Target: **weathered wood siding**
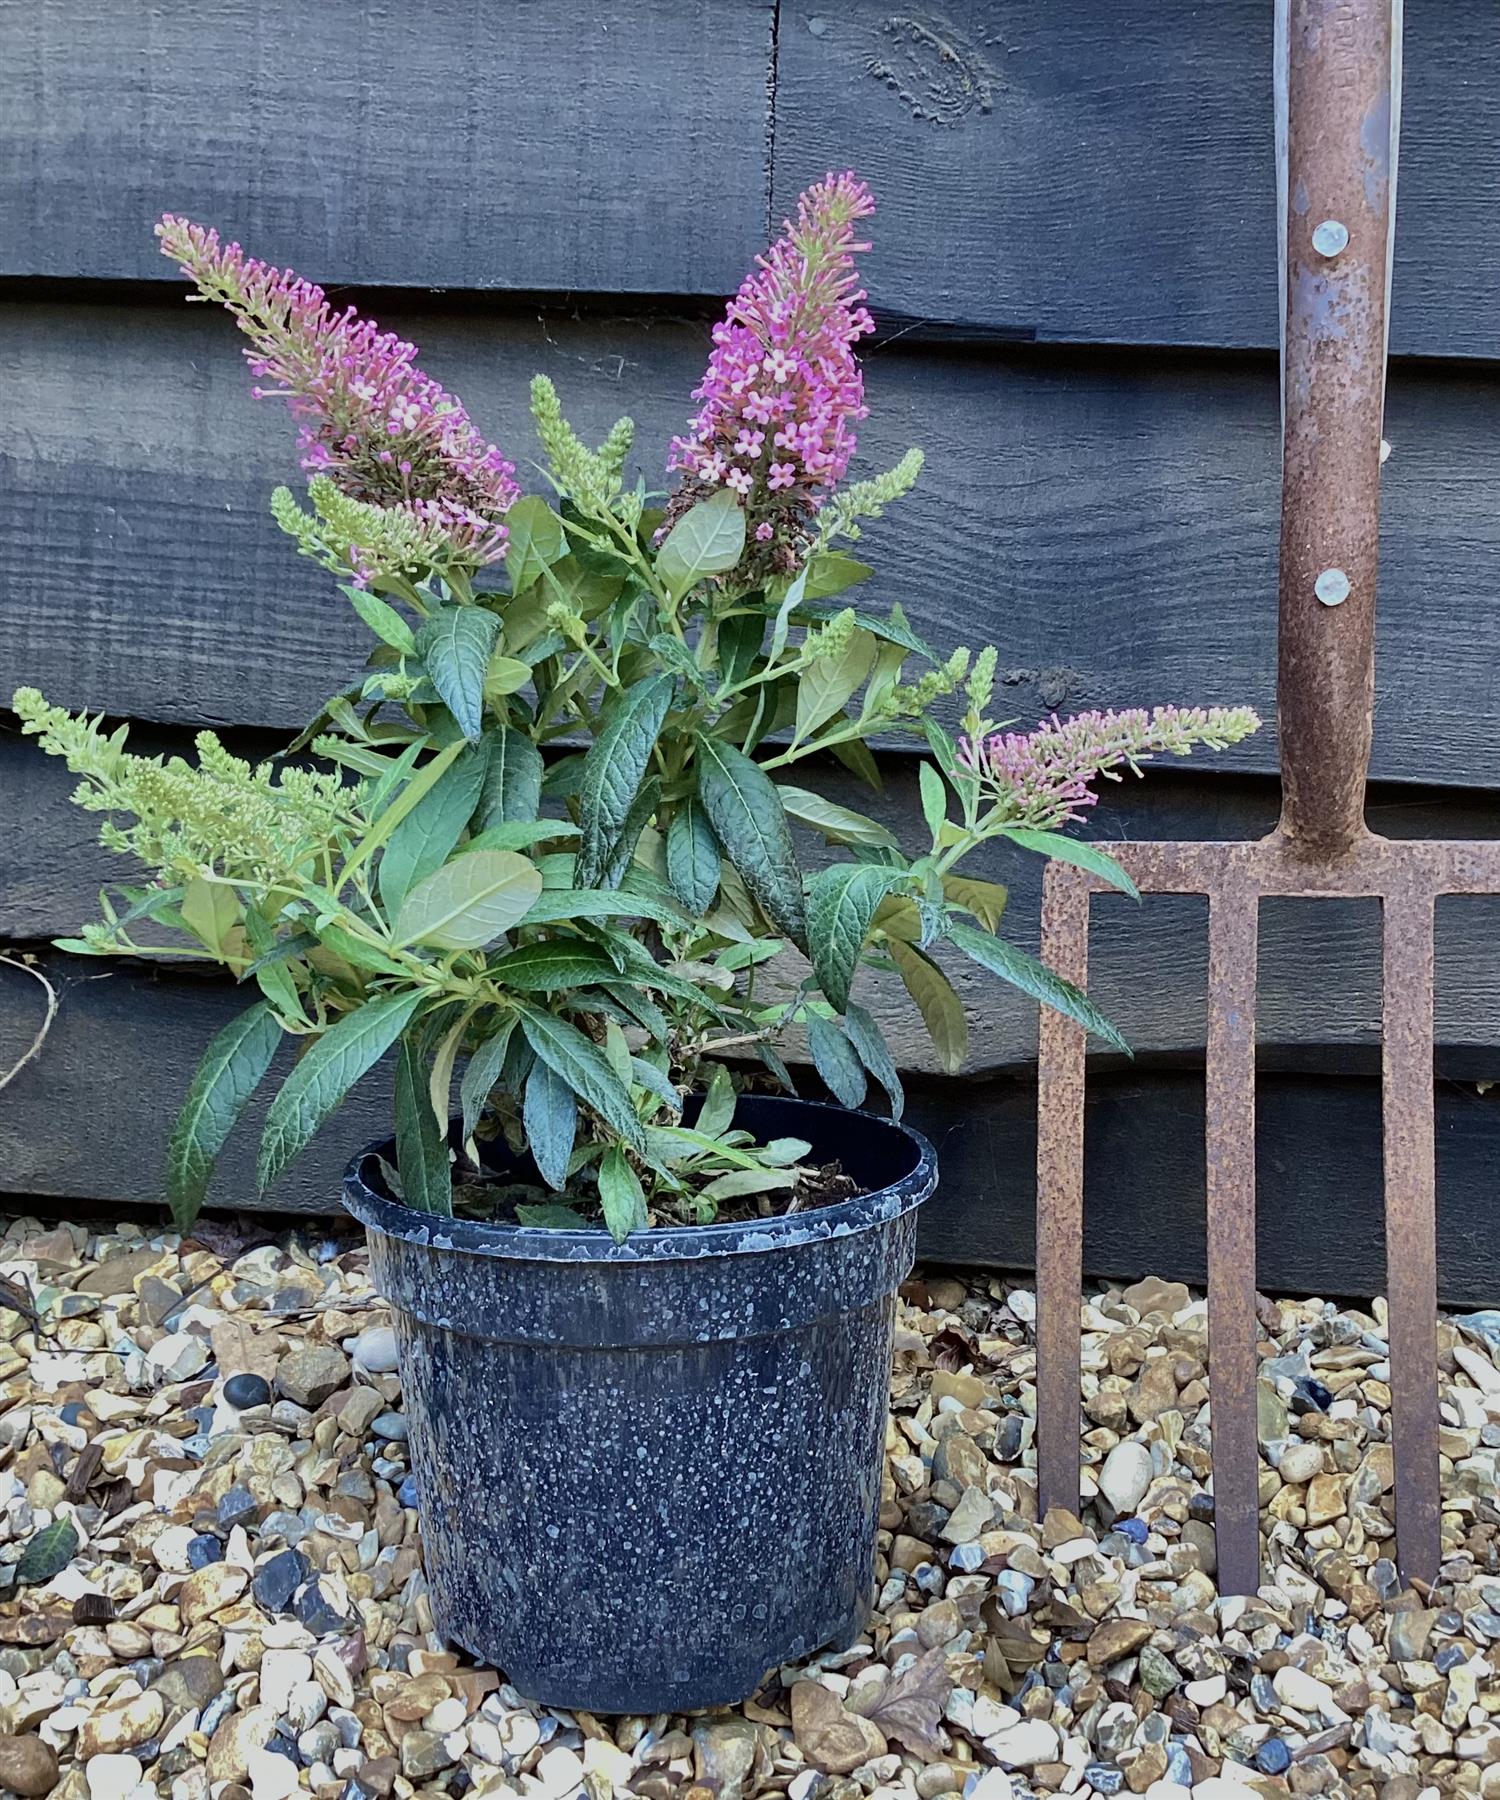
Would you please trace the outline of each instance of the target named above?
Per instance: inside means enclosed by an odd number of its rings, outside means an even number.
[[[867,470],[921,442],[930,460],[919,494],[869,534],[878,599],[899,600],[936,641],[998,642],[1015,715],[1148,700],[1250,701],[1272,714],[1278,457],[1269,10],[1262,0],[1042,6],[967,0],[940,17],[871,0],[652,0],[377,7],[368,0],[230,0],[148,9],[40,0],[9,19],[0,82],[0,677],[127,719],[154,748],[181,749],[204,723],[269,751],[359,660],[364,630],[267,518],[268,488],[294,474],[285,414],[252,401],[229,322],[193,306],[150,236],[158,212],[178,209],[313,277],[423,344],[424,363],[525,466],[525,378],[547,369],[583,427],[634,412],[647,479],[690,407],[711,317],[800,187],[830,166],[857,166],[880,197],[868,283],[883,332],[868,356]],[[1499,834],[1500,648],[1500,221],[1481,201],[1500,175],[1500,14],[1485,0],[1410,6],[1380,625],[1374,804],[1382,827],[1403,835]],[[1380,1280],[1372,1049],[1379,1025],[1376,919],[1365,907],[1268,908],[1262,950],[1264,1277],[1273,1284],[1365,1288]],[[224,983],[46,954],[64,1004],[46,1051],[0,1094],[0,1193],[151,1201],[168,1121],[203,1042],[243,997]],[[1094,987],[1140,1053],[1132,1072],[1106,1071],[1089,1129],[1102,1210],[1090,1263],[1128,1270],[1143,1240],[1192,1273],[1202,1165],[1192,1063],[1201,1045],[1205,952],[1197,908],[1163,901],[1099,909]],[[869,992],[917,1078],[916,1111],[942,1133],[947,1177],[927,1231],[930,1252],[1006,1262],[1029,1256],[1031,1008],[968,976],[975,1076],[942,1083],[900,994]],[[1440,1145],[1447,1286],[1472,1299],[1491,1272],[1500,1109],[1474,1086],[1500,1073],[1500,901],[1440,911]],[[62,772],[0,722],[0,943],[29,948],[77,927],[112,868]],[[1276,813],[1274,733],[1269,730],[1205,772],[1165,771],[1100,813],[1100,836],[1239,836],[1265,829]],[[325,1204],[346,1149],[383,1116],[377,1082],[276,1190],[279,1205]],[[39,988],[0,966],[0,1068],[29,1042]],[[1037,867],[996,856],[1020,941],[1036,942]],[[913,816],[913,765],[893,749],[878,812]],[[248,1131],[217,1190],[226,1203],[250,1202]]]

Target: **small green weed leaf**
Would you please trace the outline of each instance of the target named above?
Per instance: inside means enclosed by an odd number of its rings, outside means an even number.
[[[27,1542],[15,1566],[16,1585],[35,1585],[50,1581],[67,1567],[80,1544],[79,1535],[71,1516],[63,1515],[33,1535]]]
[[[520,1223],[531,1228],[580,1230],[586,1228],[584,1219],[572,1208],[559,1202],[530,1204],[519,1203],[513,1208]]]

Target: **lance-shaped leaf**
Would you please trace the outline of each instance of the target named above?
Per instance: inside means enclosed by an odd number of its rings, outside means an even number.
[[[599,1192],[605,1223],[616,1243],[622,1242],[629,1234],[647,1224],[647,1208],[640,1181],[621,1147],[613,1144],[606,1152],[600,1164],[598,1180]]]
[[[743,555],[745,543],[745,511],[733,491],[723,487],[707,500],[694,505],[673,527],[659,549],[656,564],[658,574],[673,595],[683,595],[697,580],[733,569]]]
[[[721,851],[705,808],[697,796],[690,796],[680,804],[668,828],[665,851],[667,876],[673,891],[691,915],[701,919],[712,909],[720,885]]]
[[[680,930],[693,922],[676,905],[628,888],[607,889],[546,888],[530,908],[523,922],[528,925],[585,919],[603,919],[619,917],[639,917]]]
[[[574,1147],[577,1125],[577,1104],[572,1088],[548,1062],[539,1058],[534,1064],[526,1085],[523,1114],[526,1141],[538,1170],[549,1186],[558,1191],[566,1189],[569,1161]]]
[[[341,588],[362,620],[380,639],[403,655],[412,655],[416,649],[414,633],[404,618],[384,600],[368,590],[360,589],[350,584]]]
[[[185,1231],[200,1211],[216,1159],[243,1108],[265,1075],[283,1034],[272,1008],[261,1002],[238,1016],[213,1039],[200,1064],[176,1122],[168,1145],[166,1187],[173,1221],[179,1231]]]
[[[1008,900],[1008,891],[1004,885],[950,872],[941,878],[943,894],[948,902],[973,914],[988,931],[997,930]]]
[[[871,1014],[858,1004],[850,1002],[844,1012],[844,1029],[861,1062],[888,1095],[893,1119],[900,1120],[904,1109],[904,1090],[897,1070],[879,1026]]]
[[[1125,1054],[1133,1055],[1126,1040],[1082,990],[1059,976],[1039,960],[1001,939],[957,922],[948,924],[947,936],[953,944],[982,967],[1042,1003],[1053,1008]]]
[[[1142,897],[1134,881],[1115,859],[1093,844],[1070,838],[1061,833],[1012,825],[1004,829],[1003,835],[1025,848],[1047,857],[1080,867],[1137,900]]]
[[[419,942],[449,949],[474,949],[487,945],[521,921],[542,892],[542,875],[528,859],[512,851],[481,850],[459,855],[416,885],[404,900],[394,926],[395,939],[402,946]]]
[[[957,1073],[965,1060],[968,1044],[967,1023],[962,1004],[945,974],[931,958],[915,944],[888,934],[887,949],[910,996],[918,1008],[946,1073]]]
[[[700,737],[697,748],[699,793],[721,846],[766,915],[800,947],[806,944],[806,923],[801,872],[778,789],[762,769],[731,744],[711,737]]]
[[[602,948],[581,939],[558,939],[521,946],[489,964],[489,979],[515,992],[536,993],[566,990],[618,980],[620,972]]]
[[[463,1133],[465,1141],[471,1138],[491,1091],[499,1079],[516,1021],[510,1017],[505,1019],[494,1034],[483,1042],[470,1058],[460,1085],[460,1102],[463,1118]]]
[[[391,835],[382,854],[378,874],[381,900],[387,919],[395,917],[409,889],[447,861],[474,812],[486,774],[489,747],[483,739],[478,745],[465,749],[417,806],[408,813]]]
[[[900,849],[899,841],[888,828],[874,820],[812,792],[792,785],[780,785],[779,790],[785,811],[794,821],[817,830],[831,842],[855,847]]]
[[[533,740],[516,727],[504,726],[487,731],[484,740],[489,749],[485,780],[473,820],[476,834],[506,822],[527,822],[536,820],[540,807],[544,765],[540,751]]]
[[[852,979],[876,910],[884,897],[909,879],[906,870],[873,864],[837,864],[817,872],[807,881],[807,928],[810,957],[824,994],[837,1011],[843,1012],[848,1002]]]
[[[427,994],[422,991],[387,995],[367,1002],[339,1020],[305,1052],[273,1101],[267,1115],[258,1164],[258,1184],[263,1192],[309,1141],[359,1079],[385,1054],[407,1025]]]
[[[817,658],[801,672],[797,685],[796,736],[799,740],[808,738],[824,723],[839,713],[871,673],[875,662],[876,640],[869,632],[858,631],[838,656]]]
[[[659,674],[617,692],[610,703],[598,733],[585,758],[579,792],[581,840],[576,873],[577,886],[597,886],[640,787],[676,687],[671,675]]]
[[[523,496],[510,507],[505,518],[508,536],[505,560],[513,591],[518,594],[569,553],[561,519],[540,496]]]
[[[644,1134],[629,1094],[598,1047],[574,1025],[552,1014],[528,1007],[520,1014],[525,1039],[539,1059],[546,1062],[587,1106],[591,1107],[613,1131],[638,1150],[644,1150]]]
[[[445,1120],[440,1123],[432,1108],[427,1068],[419,1045],[408,1035],[398,1046],[394,1084],[394,1108],[397,1161],[405,1203],[419,1211],[452,1216],[452,1191]]]
[[[497,615],[480,606],[444,606],[427,618],[416,635],[416,648],[428,674],[465,738],[474,743],[481,736],[485,676],[499,630]]]
[[[864,1099],[867,1087],[865,1069],[849,1040],[836,1024],[815,1013],[807,1021],[808,1044],[817,1072],[829,1089],[842,1104],[857,1108]]]

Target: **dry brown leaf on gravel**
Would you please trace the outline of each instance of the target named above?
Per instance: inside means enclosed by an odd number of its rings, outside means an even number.
[[[937,1731],[954,1684],[947,1671],[945,1651],[940,1646],[924,1652],[904,1671],[894,1676],[885,1686],[877,1702],[865,1714],[889,1738],[895,1738],[914,1754],[934,1761],[942,1758],[945,1749]]]

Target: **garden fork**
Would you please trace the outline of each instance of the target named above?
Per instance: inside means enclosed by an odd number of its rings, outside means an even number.
[[[1257,843],[1134,843],[1114,851],[1143,892],[1207,895],[1210,909],[1206,1052],[1206,1177],[1209,1349],[1216,1543],[1221,1591],[1252,1594],[1260,1583],[1255,1280],[1255,1023],[1258,911],[1262,897],[1376,897],[1383,908],[1383,1145],[1397,1557],[1402,1578],[1435,1579],[1440,1559],[1433,1082],[1434,909],[1438,895],[1500,892],[1500,842],[1391,842],[1366,827],[1363,804],[1371,744],[1382,421],[1400,87],[1401,0],[1278,0],[1276,85],[1281,228],[1283,468],[1278,615],[1278,710],[1283,807],[1277,828]],[[1085,1034],[1057,1013],[1044,1010],[1040,1025],[1038,1121],[1038,1435],[1041,1505],[1078,1508]],[[1089,896],[1104,885],[1074,866],[1052,863],[1045,872],[1042,955],[1062,975],[1082,986],[1087,976]]]

